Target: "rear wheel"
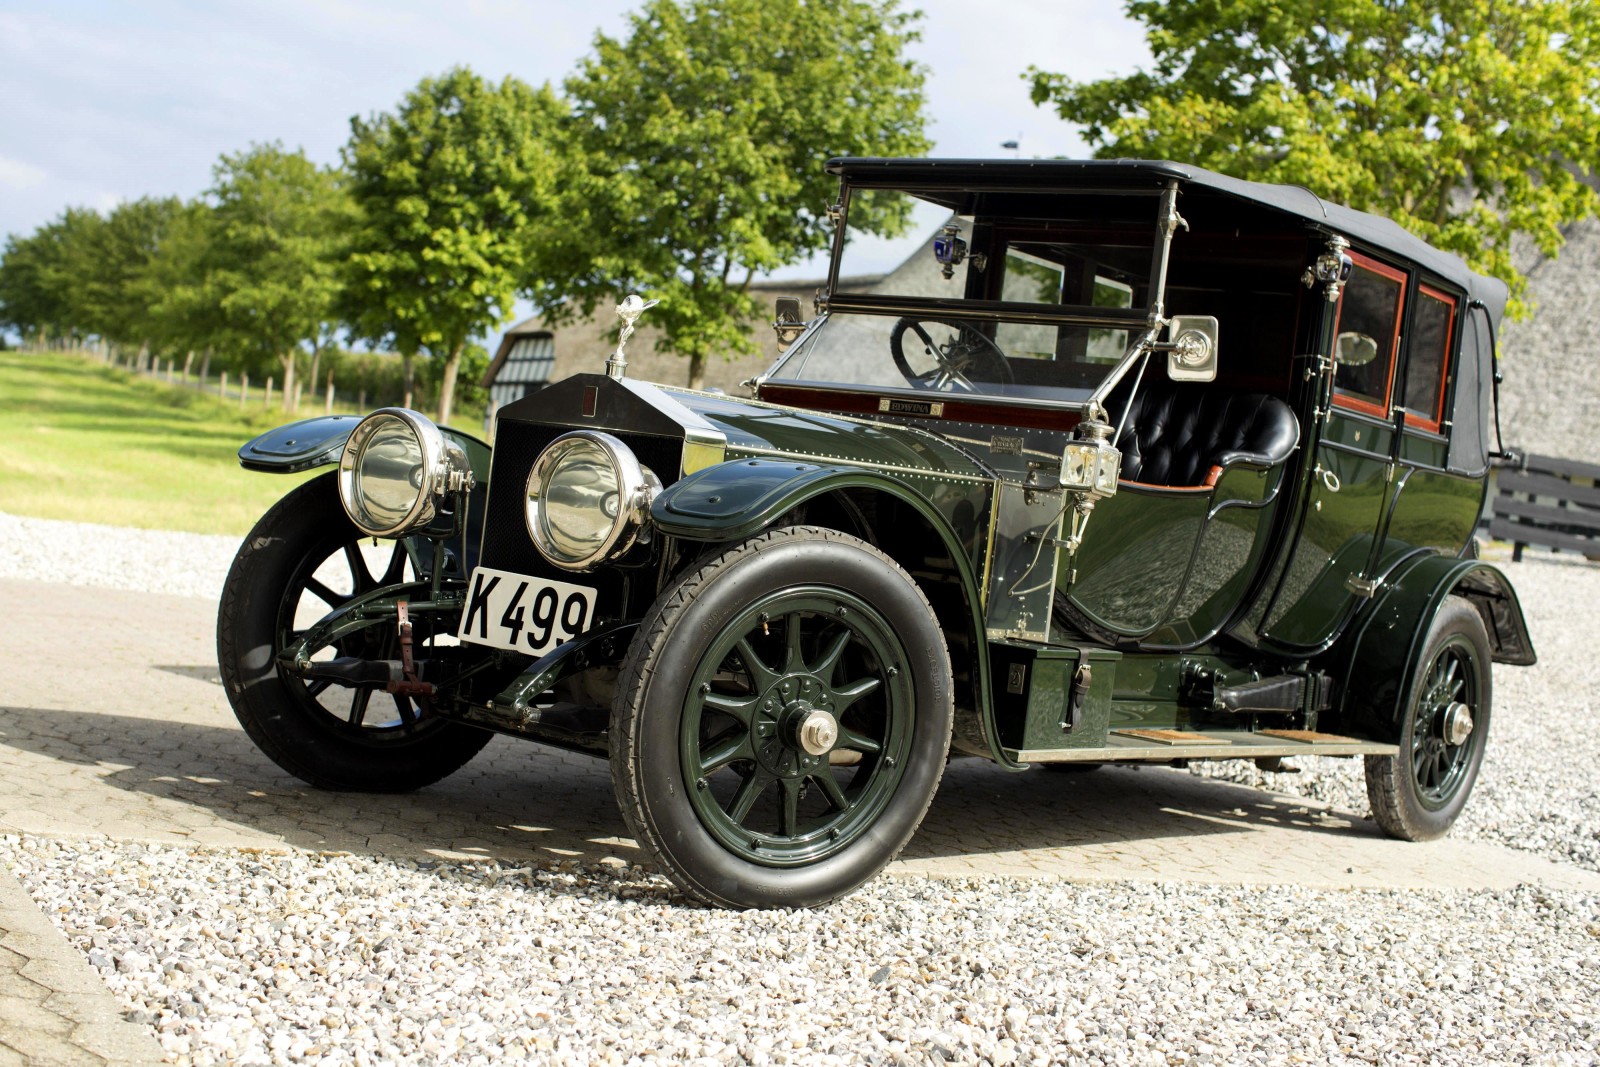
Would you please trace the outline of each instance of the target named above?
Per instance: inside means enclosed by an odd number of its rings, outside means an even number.
[[[1415,841],[1435,839],[1446,834],[1463,809],[1479,771],[1486,747],[1491,708],[1491,654],[1483,619],[1468,600],[1450,596],[1432,622],[1412,685],[1410,702],[1401,726],[1398,755],[1390,757],[1365,757],[1367,791],[1375,820],[1389,836]]]
[[[372,687],[349,688],[321,679],[307,681],[281,667],[276,655],[317,619],[358,594],[411,578],[404,542],[367,539],[352,525],[339,501],[332,473],[309,481],[294,489],[265,514],[243,543],[225,581],[218,619],[219,666],[227,695],[242,726],[261,750],[283,769],[317,787],[348,791],[404,792],[435,782],[461,767],[493,737],[489,732],[429,716],[414,700]],[[348,655],[365,659],[398,659],[395,627],[379,625],[359,631],[326,648],[312,650],[314,660]],[[418,645],[432,640],[423,618],[417,620]]]
[[[620,808],[640,844],[682,889],[705,902],[730,907],[813,906],[844,896],[878,872],[906,844],[927,810],[945,764],[953,714],[950,664],[938,624],[920,589],[892,559],[857,538],[817,527],[790,527],[755,537],[715,556],[675,581],[644,620],[622,667],[611,727],[612,775]]]

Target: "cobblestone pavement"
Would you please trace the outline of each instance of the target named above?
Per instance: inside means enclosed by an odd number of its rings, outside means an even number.
[[[234,721],[214,672],[214,606],[206,600],[0,580],[0,614],[7,637],[0,652],[0,832],[249,848],[331,850],[399,856],[484,857],[529,860],[638,858],[614,805],[605,762],[500,737],[461,772],[428,790],[400,797],[319,793],[283,773],[255,749]],[[1367,820],[1310,803],[1157,768],[1110,768],[1091,774],[1009,773],[981,760],[953,762],[921,831],[891,871],[900,875],[981,873],[1098,880],[1152,880],[1351,887],[1506,887],[1524,882],[1600,891],[1600,875],[1492,845],[1448,840],[1421,846],[1388,840]],[[144,1028],[120,1021],[115,1003],[87,965],[32,905],[10,874],[0,873],[0,1063],[159,1062],[160,1051]]]

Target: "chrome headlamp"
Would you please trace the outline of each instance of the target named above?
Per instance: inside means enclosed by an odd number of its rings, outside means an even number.
[[[554,439],[537,458],[527,483],[526,522],[535,546],[552,563],[566,570],[581,571],[622,554],[635,543],[647,523],[650,503],[662,485],[654,473],[640,465],[630,449],[611,434],[577,430]]]
[[[417,412],[402,408],[384,408],[370,414],[357,425],[346,443],[340,459],[338,480],[342,504],[354,524],[364,533],[379,537],[394,537],[430,523],[436,515],[438,502],[450,491],[472,488],[475,482],[465,450],[445,437],[436,425]]]

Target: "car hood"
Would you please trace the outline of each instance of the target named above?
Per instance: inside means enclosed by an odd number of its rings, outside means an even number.
[[[939,436],[919,428],[863,420],[685,390],[665,389],[661,390],[708,422],[726,437],[729,458],[751,455],[776,455],[826,463],[832,461],[890,471],[993,477],[971,454]]]

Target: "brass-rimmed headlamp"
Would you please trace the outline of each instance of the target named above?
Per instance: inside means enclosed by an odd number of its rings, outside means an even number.
[[[405,408],[383,408],[364,418],[350,435],[341,454],[338,477],[340,497],[350,519],[362,532],[375,537],[394,537],[429,524],[437,513],[438,502],[449,492],[473,487],[475,480],[464,448],[445,437],[436,425],[419,413]]]
[[[613,435],[591,431],[573,431],[554,439],[537,458],[527,482],[526,522],[535,546],[552,564],[567,570],[582,571],[627,552],[647,527],[650,502],[662,484],[652,471],[640,465],[632,451]]]

